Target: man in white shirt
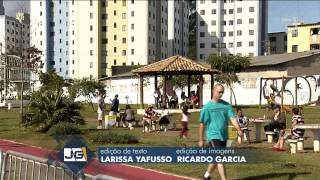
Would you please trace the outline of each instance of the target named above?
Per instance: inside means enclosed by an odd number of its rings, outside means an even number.
[[[104,120],[105,112],[105,91],[103,90],[104,91],[100,91],[97,93],[98,97],[97,95],[98,110],[97,109],[98,117],[98,125],[97,129],[102,129],[102,121]]]

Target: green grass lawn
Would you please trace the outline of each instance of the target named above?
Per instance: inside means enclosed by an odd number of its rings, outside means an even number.
[[[320,175],[320,154],[312,152],[312,143],[313,139],[311,133],[307,131],[306,134],[307,139],[305,144],[306,148],[305,152],[294,155],[289,154],[289,150],[286,152],[273,152],[271,149],[272,145],[268,144],[264,141],[260,143],[235,145],[240,148],[249,148],[254,152],[259,154],[259,162],[251,164],[231,164],[227,165],[227,172],[230,179],[319,179]],[[10,112],[5,109],[0,109],[0,138],[10,140],[41,147],[53,149],[57,149],[57,144],[53,138],[46,134],[40,133],[21,127],[19,117],[19,109],[14,108]],[[134,135],[139,138],[140,142],[134,146],[197,146],[198,134],[198,121],[199,113],[192,113],[189,125],[189,136],[187,140],[182,140],[178,137],[179,131],[172,131],[156,133],[142,133],[142,128],[136,128],[132,131],[122,128],[115,128],[110,131],[122,133],[129,133]],[[200,178],[205,171],[207,165],[191,164],[187,164],[165,165],[161,164],[155,165],[139,164],[139,166],[196,178]],[[87,124],[81,127],[83,132],[83,136],[87,141],[92,150],[99,146],[131,146],[133,145],[97,144],[93,143],[90,137],[97,132],[96,128],[97,124],[96,117],[96,112],[92,110],[90,106],[86,106],[81,112],[86,120]],[[320,123],[320,107],[308,107],[304,109],[305,123]],[[256,107],[243,107],[243,112],[249,117],[261,117],[266,113],[264,109],[260,109]],[[250,125],[251,132],[250,135],[254,140],[254,125]],[[179,126],[180,115],[176,114],[172,117],[177,121]],[[288,114],[287,123],[290,128],[290,117]],[[212,179],[218,179],[218,173],[216,172]]]

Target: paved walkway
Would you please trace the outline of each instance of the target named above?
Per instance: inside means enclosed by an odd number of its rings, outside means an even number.
[[[100,164],[97,159],[93,159],[88,165],[85,169],[85,173],[95,176],[95,175],[102,174],[123,179],[138,180],[164,180],[162,179],[169,180],[185,180],[191,178],[183,177],[171,174],[141,168],[127,165],[123,164],[114,164],[108,165]],[[46,158],[55,156],[58,152],[50,150],[32,146],[11,141],[5,140],[0,139],[0,149],[4,152],[10,150],[39,157]]]

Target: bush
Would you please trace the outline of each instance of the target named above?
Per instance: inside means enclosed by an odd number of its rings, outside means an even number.
[[[51,127],[49,131],[49,134],[53,136],[56,135],[65,135],[76,134],[80,134],[81,132],[81,131],[77,125],[73,123],[65,122],[61,122]]]
[[[134,144],[139,142],[138,138],[130,134],[120,134],[108,131],[103,131],[105,132],[99,132],[93,135],[92,139],[94,143],[102,143],[119,144]]]

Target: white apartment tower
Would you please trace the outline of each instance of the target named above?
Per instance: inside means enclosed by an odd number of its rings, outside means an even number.
[[[1,0],[0,1],[0,54],[3,53],[16,55],[21,56],[23,52],[24,54],[26,49],[30,47],[30,19],[29,14],[23,13],[18,13],[16,14],[16,18],[7,16],[5,14],[5,9],[3,5],[3,1]]]
[[[197,16],[197,59],[203,61],[211,54],[215,53],[220,55],[220,53],[247,56],[256,56],[263,55],[266,50],[267,26],[267,1],[254,0],[250,1],[238,0],[200,0],[196,2]]]
[[[84,77],[97,78],[100,71],[98,70],[98,61],[99,51],[97,47],[98,41],[98,22],[92,19],[91,15],[84,13],[90,11],[98,13],[97,8],[100,1],[78,1],[74,0],[70,1],[56,0],[52,1],[40,0],[38,1],[31,1],[30,12],[31,10],[31,44],[42,51],[42,60],[44,63],[44,71],[55,70],[57,73],[65,78],[80,78]],[[89,35],[95,38],[90,40],[88,37]]]
[[[81,78],[85,77],[98,78],[108,75],[112,75],[111,71],[112,66],[133,65],[141,65],[150,63],[177,54],[187,55],[188,48],[188,12],[189,6],[187,2],[183,0],[150,0],[146,1],[142,0],[72,0],[67,1],[61,0],[48,1],[44,0],[31,1],[31,44],[43,51],[43,55],[42,59],[45,64],[45,70],[52,69],[65,78]]]

